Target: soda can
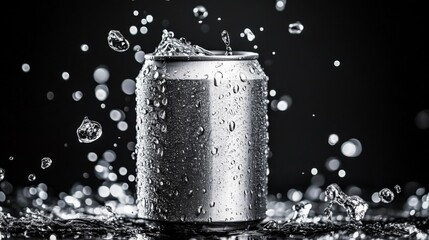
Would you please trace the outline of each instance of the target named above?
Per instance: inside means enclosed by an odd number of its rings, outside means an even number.
[[[267,88],[268,78],[258,62],[258,54],[250,52],[235,52],[227,57],[224,52],[216,51],[214,56],[155,56],[147,53],[143,66],[136,79],[136,138],[137,181],[136,185],[138,214],[139,218],[155,221],[173,223],[199,223],[207,225],[238,224],[259,221],[265,218],[266,206],[268,164],[268,143]]]

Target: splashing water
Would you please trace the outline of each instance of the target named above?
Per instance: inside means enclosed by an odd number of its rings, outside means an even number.
[[[130,45],[127,39],[117,30],[112,30],[110,31],[109,31],[107,39],[109,44],[110,48],[118,52],[124,52],[128,50]]]
[[[81,124],[78,128],[76,132],[78,137],[79,142],[84,143],[90,143],[95,141],[101,137],[102,133],[102,129],[101,124],[95,121],[91,120],[86,116],[85,116]]]
[[[230,46],[230,38],[229,33],[225,30],[223,30],[221,34],[222,41],[223,41],[226,47],[226,50],[225,55],[232,55],[232,48]]]
[[[179,39],[174,38],[174,33],[165,29],[162,32],[162,37],[161,41],[153,53],[153,55],[158,56],[200,56],[215,55],[210,51],[205,49],[197,45],[193,45],[184,38],[183,37]]]
[[[89,186],[77,185],[73,187],[71,194],[61,193],[58,199],[48,195],[47,185],[41,184],[18,189],[16,199],[8,194],[8,201],[0,207],[0,239],[6,238],[83,239],[195,239],[205,238],[208,234],[215,239],[225,239],[225,232],[208,232],[197,228],[193,225],[178,224],[177,228],[181,231],[168,231],[149,224],[145,220],[137,218],[137,208],[134,194],[128,190],[128,185],[117,180],[107,160],[100,160],[95,168],[96,175],[105,181],[98,189],[92,190]],[[360,197],[346,195],[337,184],[330,184],[322,194],[316,194],[312,201],[304,200],[297,203],[293,201],[284,201],[268,196],[266,216],[256,227],[242,231],[228,233],[228,239],[281,239],[285,237],[292,239],[314,238],[325,239],[348,239],[401,238],[428,239],[429,227],[429,195],[423,193],[421,197],[413,196],[416,203],[410,203],[408,207],[413,207],[411,219],[411,212],[392,213],[388,209],[386,213],[375,209],[368,209],[368,204]],[[214,55],[209,51],[201,48],[182,39],[175,39],[173,33],[164,30],[160,46],[155,50],[154,55],[169,56]],[[101,124],[85,117],[77,131],[79,142],[89,143],[98,139],[102,133]],[[335,203],[345,210],[350,221],[345,221],[341,214],[334,216]],[[0,202],[4,202],[4,193],[8,187],[5,181],[0,184]],[[52,163],[51,158],[42,158],[41,169],[47,169]],[[331,171],[339,167],[339,160],[327,162]],[[237,131],[235,121],[229,121],[229,131]],[[221,85],[223,77],[218,74],[215,78],[215,84]],[[211,155],[219,154],[218,147],[211,147]],[[195,206],[197,214],[205,214],[201,206]],[[324,193],[328,206],[318,200]],[[0,182],[5,176],[5,170],[0,167]],[[212,208],[223,203],[212,201],[208,207]],[[156,106],[167,105],[167,101],[153,102]],[[28,179],[33,182],[36,178],[36,174],[29,174]],[[204,136],[204,128],[196,130],[199,136]],[[240,73],[241,82],[247,82],[246,76]],[[18,201],[23,208],[18,209],[15,205]],[[396,193],[400,192],[400,186],[395,186]],[[134,181],[134,175],[128,175],[130,180]],[[235,93],[244,89],[236,87]],[[165,112],[158,116],[163,120]],[[388,212],[394,218],[386,217]],[[225,39],[222,33],[222,40],[226,43]],[[322,191],[318,186],[313,188]],[[188,194],[195,194],[191,190]]]
[[[330,220],[332,217],[332,207],[334,203],[335,203],[342,207],[346,210],[348,217],[352,220],[356,221],[360,221],[364,218],[365,214],[368,209],[368,205],[363,199],[358,196],[349,196],[344,193],[337,184],[331,184],[326,188],[325,193],[325,201],[329,201],[328,206],[325,210],[325,212]]]
[[[176,231],[169,231],[150,224],[137,216],[137,211],[134,200],[125,202],[125,198],[134,199],[131,192],[124,192],[114,198],[110,197],[101,198],[87,186],[78,185],[68,194],[63,194],[60,200],[51,197],[33,206],[37,195],[45,195],[48,187],[39,184],[34,190],[24,189],[19,191],[23,193],[32,191],[35,195],[23,194],[20,198],[20,202],[31,206],[20,209],[19,213],[12,211],[12,205],[4,204],[0,210],[0,233],[3,239],[27,238],[48,239],[52,236],[60,239],[207,239],[286,239],[318,239],[411,239],[428,240],[429,224],[428,213],[419,217],[407,218],[401,217],[401,213],[396,214],[388,209],[372,211],[361,224],[345,221],[340,215],[333,217],[331,222],[319,211],[326,204],[316,201],[302,201],[298,203],[287,201],[281,201],[272,195],[268,195],[267,210],[267,217],[254,228],[241,231],[228,232],[229,238],[225,238],[225,232],[207,232],[207,230],[200,230],[193,225],[178,224]],[[118,183],[113,182],[106,186],[111,187]],[[396,218],[382,216],[388,213]],[[63,204],[49,204],[49,202],[58,202]],[[216,202],[212,202],[209,207],[214,207]]]
[[[52,159],[48,157],[45,157],[41,159],[41,168],[44,169],[45,169],[51,166],[52,162]]]

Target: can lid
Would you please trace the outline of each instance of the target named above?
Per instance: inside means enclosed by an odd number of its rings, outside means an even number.
[[[234,51],[233,50],[232,55],[225,55],[225,51],[222,51],[216,50],[214,51],[210,51],[214,53],[214,55],[208,55],[186,56],[156,56],[151,53],[145,55],[145,59],[159,61],[216,61],[241,60],[253,60],[258,59],[259,55],[258,53],[245,51]]]

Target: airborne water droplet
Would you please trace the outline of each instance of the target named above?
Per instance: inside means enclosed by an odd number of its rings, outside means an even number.
[[[0,169],[0,181],[2,181],[4,179],[5,175],[5,170],[1,168]]]
[[[208,12],[204,6],[200,5],[199,5],[195,7],[194,6],[193,12],[195,17],[200,18],[198,19],[203,19],[207,17],[208,16]]]
[[[244,30],[244,34],[246,35],[248,41],[253,41],[255,39],[255,35],[254,34],[249,28],[245,28]]]
[[[37,180],[36,179],[36,175],[34,174],[29,174],[28,176],[28,180],[31,181]]]
[[[48,168],[52,164],[52,160],[48,157],[44,157],[43,159],[42,157],[41,164],[41,168],[44,169]]]
[[[303,31],[304,27],[298,20],[297,22],[289,24],[289,33],[294,34],[299,34]]]
[[[394,200],[394,194],[391,190],[387,188],[384,188],[380,190],[378,194],[382,202],[386,203],[390,203],[391,202]]]
[[[212,207],[216,206],[215,205],[215,202],[213,202],[215,201],[211,202],[209,206]]]
[[[107,38],[109,46],[114,50],[118,52],[123,52],[127,50],[128,50],[129,46],[130,46],[128,40],[124,38],[124,36],[117,30],[111,30],[110,32],[109,30],[108,38]]]
[[[217,154],[218,152],[218,148],[214,147],[212,147],[211,152],[213,155]]]
[[[394,188],[397,194],[398,192],[398,195],[401,191],[401,187],[399,185],[395,185]]]
[[[102,129],[101,124],[95,121],[91,120],[89,120],[89,118],[85,116],[81,124],[78,128],[77,130],[77,134],[79,142],[84,143],[89,143],[93,142],[99,138],[102,134]]]

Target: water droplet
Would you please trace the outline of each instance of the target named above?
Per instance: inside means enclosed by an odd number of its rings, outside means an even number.
[[[337,67],[341,66],[340,65],[340,61],[339,60],[335,60],[334,62],[334,66]]]
[[[214,147],[212,147],[211,152],[213,155],[217,154],[218,152],[218,148]]]
[[[229,129],[231,132],[235,130],[235,126],[236,126],[234,121],[231,121],[229,124]]]
[[[337,134],[330,134],[328,138],[328,144],[332,146],[336,144],[339,140],[339,138]]]
[[[31,181],[37,180],[36,179],[36,175],[34,174],[29,174],[28,176],[28,180]]]
[[[167,98],[163,98],[161,101],[161,102],[165,107],[168,103],[168,99]]]
[[[161,119],[165,119],[166,115],[166,114],[165,110],[161,109],[158,114],[158,115]]]
[[[200,215],[202,213],[203,207],[202,206],[198,206],[197,211],[197,215]]]
[[[0,169],[0,181],[2,181],[4,179],[5,175],[5,170],[1,168]]]
[[[244,30],[244,34],[246,35],[248,41],[253,41],[255,39],[255,35],[254,34],[249,28],[245,28]]]
[[[358,139],[352,138],[345,142],[341,145],[341,152],[342,152],[344,156],[351,157],[356,157],[360,155],[362,151],[362,145],[360,141]]]
[[[238,93],[239,89],[239,85],[235,85],[233,88],[233,92],[236,93]]]
[[[153,77],[153,79],[158,79],[159,77],[159,72],[157,71],[155,71]]]
[[[247,78],[245,74],[244,73],[240,73],[239,76],[241,81],[244,82],[248,79]]]
[[[195,17],[200,18],[198,19],[203,19],[207,17],[208,16],[208,12],[204,6],[200,5],[199,5],[195,7],[194,6],[193,12]]]
[[[397,194],[398,192],[398,195],[401,191],[401,187],[399,185],[395,185],[394,188]]]
[[[230,38],[229,33],[225,30],[223,30],[221,34],[222,41],[223,41],[226,47],[226,50],[225,55],[232,55],[232,48],[230,46]]]
[[[214,75],[214,85],[216,86],[220,86],[222,82],[223,76],[223,74],[221,72],[217,71]]]
[[[215,206],[215,202],[213,201],[211,202],[210,202],[209,206],[212,207],[214,207]]]
[[[378,193],[378,194],[382,202],[387,203],[389,203],[393,201],[394,199],[394,194],[391,190],[387,188],[385,188],[381,189]]]
[[[109,30],[108,38],[107,38],[109,46],[114,50],[118,52],[123,52],[127,50],[128,50],[129,46],[130,46],[128,40],[124,38],[124,36],[117,30],[111,30],[110,32]]]
[[[276,10],[279,11],[283,11],[285,8],[286,4],[286,0],[277,0],[275,6]]]
[[[198,137],[199,136],[203,134],[204,132],[204,128],[200,126],[199,128],[198,126],[197,132]]]
[[[84,143],[89,143],[93,142],[99,138],[102,134],[102,129],[101,124],[95,121],[91,120],[86,116],[85,116],[81,124],[77,130],[77,134],[79,142]]]
[[[167,131],[167,126],[166,125],[162,125],[161,127],[161,131],[164,133],[168,132]]]
[[[26,63],[22,64],[21,68],[23,72],[29,72],[30,70],[30,65]]]
[[[303,31],[304,27],[298,20],[297,22],[289,24],[289,33],[294,34],[299,34]]]
[[[86,44],[82,44],[81,47],[81,51],[83,52],[87,52],[89,50],[89,46]]]
[[[51,166],[52,162],[51,158],[47,157],[45,157],[41,159],[41,168],[44,169],[45,169]]]

